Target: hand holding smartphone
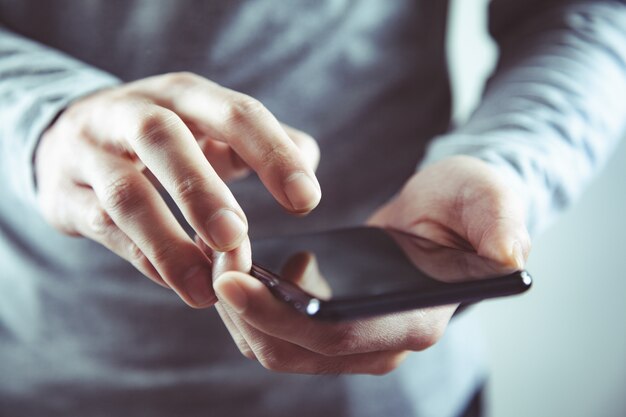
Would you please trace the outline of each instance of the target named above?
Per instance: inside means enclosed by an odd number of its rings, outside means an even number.
[[[473,251],[450,248],[420,237],[393,230],[370,227],[358,227],[317,233],[262,239],[253,242],[253,266],[250,273],[266,285],[275,296],[303,314],[316,319],[339,320],[360,318],[440,305],[472,302],[484,299],[522,293],[530,288],[532,281],[528,272],[515,270],[478,255]]]

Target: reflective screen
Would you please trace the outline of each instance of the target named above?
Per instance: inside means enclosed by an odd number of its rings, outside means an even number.
[[[449,248],[425,239],[396,232],[376,228],[362,227],[321,233],[259,240],[252,242],[253,262],[278,276],[281,280],[291,282],[313,296],[322,300],[337,299],[347,299],[406,291],[429,291],[439,288],[450,288],[450,284],[463,283],[506,275],[516,271],[478,256],[475,252]]]

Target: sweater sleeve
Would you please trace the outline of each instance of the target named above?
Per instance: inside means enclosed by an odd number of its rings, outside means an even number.
[[[41,135],[63,109],[74,100],[97,90],[118,84],[119,80],[112,76],[78,61],[62,53],[14,34],[0,26],[0,181],[14,193],[26,204],[35,204],[36,200],[33,162],[34,152]]]
[[[580,194],[585,185],[602,166],[626,131],[626,1],[558,1],[533,0],[518,2],[494,0],[490,7],[490,31],[500,49],[500,58],[496,69],[488,83],[481,103],[465,125],[432,141],[423,164],[428,164],[448,156],[461,154],[475,156],[498,167],[503,176],[527,204],[528,226],[531,233],[537,233],[547,225],[554,214],[571,202]]]

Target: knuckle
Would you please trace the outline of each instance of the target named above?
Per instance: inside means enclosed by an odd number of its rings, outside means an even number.
[[[238,342],[238,347],[242,355],[246,358],[250,360],[256,360],[257,358],[255,354],[248,344],[244,342]]]
[[[271,166],[284,163],[288,158],[288,151],[283,144],[273,144],[264,150],[261,156],[260,161],[263,166]]]
[[[269,370],[279,372],[284,372],[288,370],[289,358],[286,357],[281,350],[268,344],[264,344],[260,346],[258,345],[254,350],[256,353],[256,358],[263,367]]]
[[[127,252],[128,260],[134,265],[145,267],[149,266],[149,261],[145,255],[142,251],[135,243],[132,242],[127,245]]]
[[[136,123],[134,135],[134,141],[151,146],[158,147],[169,140],[173,129],[181,123],[182,123],[176,114],[166,109],[155,109],[145,112],[140,116]]]
[[[187,176],[184,178],[175,181],[173,193],[180,199],[183,204],[197,202],[199,198],[207,196],[208,192],[206,181],[202,178],[197,176]]]
[[[138,202],[138,195],[135,182],[132,178],[126,177],[119,177],[104,186],[102,202],[104,206],[111,211],[126,212],[132,209]]]
[[[242,94],[237,94],[234,98],[226,103],[224,110],[226,120],[232,123],[237,124],[245,123],[269,112],[260,101],[252,97]]]
[[[140,271],[153,271],[154,269],[152,264],[150,261],[140,248],[135,244],[131,242],[126,249],[126,259],[134,266]],[[150,278],[150,275],[145,275]]]
[[[329,332],[323,343],[315,349],[319,353],[326,356],[339,356],[353,353],[356,351],[358,342],[360,335],[354,326],[349,325],[347,326],[342,326],[333,332]]]
[[[101,207],[93,208],[88,216],[87,225],[91,231],[97,235],[104,235],[110,232],[111,228],[114,226],[114,222],[107,212]]]
[[[148,252],[147,256],[152,260],[152,262],[155,266],[159,265],[162,269],[167,269],[167,267],[171,262],[180,260],[180,255],[178,249],[174,243],[161,243],[151,242],[146,250]]]
[[[166,75],[167,82],[172,86],[181,87],[185,88],[190,87],[196,84],[204,78],[194,73],[187,71],[181,71],[179,72],[174,72]]]

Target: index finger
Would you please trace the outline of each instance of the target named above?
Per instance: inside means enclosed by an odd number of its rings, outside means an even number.
[[[270,192],[283,207],[292,212],[301,213],[309,212],[318,204],[321,197],[320,186],[310,165],[276,118],[258,100],[246,95],[223,87],[199,76],[185,73],[158,77],[147,80],[147,86],[141,88],[141,92],[148,95],[153,100],[203,129],[211,138],[227,143],[241,158],[245,163],[253,169]]]
[[[194,137],[182,120],[171,110],[146,102],[126,99],[112,102],[108,108],[108,116],[93,121],[93,134],[113,141],[137,156],[164,187],[175,202],[187,221],[209,246],[216,250],[227,251],[237,247],[244,239],[247,234],[247,221],[243,211],[229,189],[206,159]],[[118,122],[113,125],[110,120]]]

